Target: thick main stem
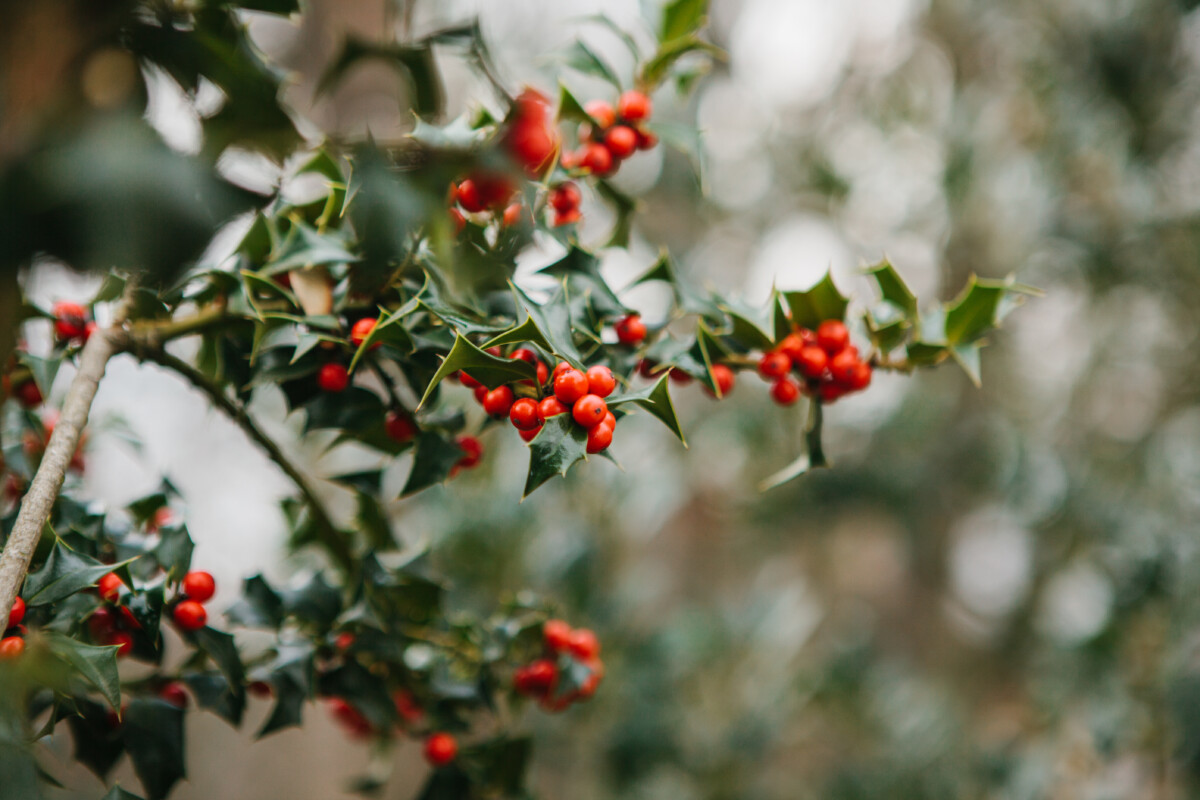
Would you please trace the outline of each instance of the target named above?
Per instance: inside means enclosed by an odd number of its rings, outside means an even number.
[[[297,487],[307,502],[321,542],[341,568],[348,570],[352,568],[354,559],[347,542],[332,520],[321,501],[304,476],[274,441],[263,432],[249,416],[243,405],[229,398],[224,391],[193,366],[160,348],[152,347],[133,351],[137,357],[174,371],[203,393],[251,438]]]
[[[119,341],[124,335],[119,329],[97,330],[90,336],[80,355],[79,368],[70,386],[60,415],[55,425],[37,471],[22,501],[17,519],[0,555],[0,618],[5,618],[15,599],[29,568],[30,563],[44,527],[49,518],[69,465],[78,447],[101,378],[109,360],[120,348]]]

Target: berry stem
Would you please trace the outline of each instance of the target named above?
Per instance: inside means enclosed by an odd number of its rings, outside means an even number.
[[[348,574],[353,572],[355,558],[344,535],[336,526],[321,500],[302,473],[283,452],[279,446],[258,427],[250,417],[244,405],[229,398],[221,388],[193,366],[159,348],[142,348],[134,354],[144,361],[148,361],[175,372],[204,394],[249,436],[298,488],[308,505],[321,543],[335,562]]]

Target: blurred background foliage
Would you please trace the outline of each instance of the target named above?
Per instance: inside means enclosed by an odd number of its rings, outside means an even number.
[[[1200,280],[1200,14],[1183,0],[853,0],[714,0],[710,35],[730,56],[701,81],[694,102],[656,96],[661,116],[701,122],[703,182],[687,158],[655,152],[633,160],[617,182],[644,204],[629,256],[613,251],[604,266],[607,276],[636,275],[667,245],[688,277],[761,299],[772,285],[804,287],[830,265],[843,289],[868,290],[858,270],[886,253],[922,297],[952,291],[972,272],[1040,286],[1047,296],[1023,307],[984,355],[982,392],[952,368],[909,379],[879,375],[870,392],[838,404],[825,418],[833,467],[761,495],[755,483],[790,460],[803,422],[772,404],[750,377],[719,405],[694,388],[678,393],[692,451],[686,453],[651,420],[631,419],[612,449],[623,469],[596,463],[520,502],[523,454],[509,436],[478,472],[391,509],[410,540],[433,539],[438,566],[455,580],[453,603],[487,610],[497,596],[526,586],[562,600],[566,617],[593,625],[604,643],[609,679],[594,703],[559,717],[530,716],[540,743],[534,784],[542,797],[607,798],[1180,798],[1200,791],[1200,551],[1196,546],[1200,504]],[[601,10],[640,38],[654,10],[635,2],[429,2],[389,12],[380,0],[313,0],[297,22],[250,19],[253,41],[294,77],[286,95],[306,120],[303,135],[398,137],[411,126],[404,82],[386,68],[359,67],[335,91],[319,95],[316,85],[348,32],[370,38],[388,24],[423,32],[479,15],[505,83],[548,85],[549,69],[578,36],[622,70],[623,44],[588,15]],[[175,153],[201,154],[208,88],[190,96],[161,73],[148,75],[149,119]],[[262,797],[242,778],[262,754],[224,734],[200,744],[207,764],[234,764],[219,776],[197,763],[187,798],[224,787],[231,797]],[[292,797],[325,797],[304,776],[339,769],[300,764],[295,738],[268,751],[267,774],[288,772]],[[260,155],[225,151],[217,164],[230,182],[251,188],[277,179],[278,169]],[[477,78],[445,63],[445,91],[452,116],[481,94]],[[4,46],[6,85],[29,86],[22,59],[51,45]],[[608,221],[601,203],[586,198],[584,237],[601,242]],[[109,80],[78,102],[100,108],[125,73],[113,62]],[[638,288],[627,297],[651,321],[663,298]],[[566,73],[576,97],[611,91],[589,77]],[[210,549],[237,540],[210,522]],[[122,490],[104,476],[89,479],[98,495]],[[175,473],[206,468],[161,457]],[[86,13],[58,2],[41,4],[68,16]],[[19,152],[10,129],[0,159]],[[235,505],[227,516],[264,515]],[[250,575],[262,564],[229,567]]]

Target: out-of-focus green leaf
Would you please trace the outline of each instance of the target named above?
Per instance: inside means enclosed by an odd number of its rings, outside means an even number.
[[[843,320],[848,304],[848,298],[840,293],[833,281],[831,273],[827,272],[812,288],[802,291],[786,291],[782,294],[790,310],[792,324],[815,330],[821,322],[828,320]]]

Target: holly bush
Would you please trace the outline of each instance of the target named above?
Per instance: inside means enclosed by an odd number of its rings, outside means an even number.
[[[164,798],[186,774],[184,716],[202,710],[240,726],[251,695],[274,704],[257,737],[301,724],[312,703],[323,703],[350,736],[371,742],[382,765],[390,745],[418,739],[432,768],[421,798],[526,797],[525,772],[533,751],[519,714],[527,706],[560,713],[596,695],[606,674],[599,641],[583,620],[561,620],[553,603],[514,589],[482,617],[446,605],[445,585],[423,552],[403,548],[389,521],[383,470],[401,455],[411,460],[401,497],[449,482],[489,457],[489,441],[518,434],[529,446],[524,496],[571,470],[601,470],[628,414],[653,416],[685,446],[686,430],[670,394],[693,382],[719,403],[748,372],[765,377],[771,399],[802,417],[805,435],[795,459],[764,482],[765,490],[828,464],[821,436],[825,411],[846,394],[868,390],[876,370],[909,372],[953,362],[978,384],[984,338],[1032,290],[1015,282],[972,279],[950,302],[921,302],[887,260],[864,269],[878,289],[874,297],[847,298],[828,274],[806,290],[773,290],[764,308],[693,284],[665,251],[629,285],[613,286],[600,269],[603,250],[627,248],[642,204],[610,180],[639,151],[668,146],[695,157],[696,126],[656,117],[653,97],[688,91],[719,50],[704,37],[705,3],[677,0],[664,6],[651,53],[626,38],[639,67],[628,82],[581,42],[563,56],[564,67],[599,78],[611,91],[580,100],[563,83],[521,88],[500,81],[477,23],[381,42],[349,38],[321,81],[333,87],[362,61],[384,62],[405,78],[411,104],[412,130],[400,140],[318,138],[281,97],[284,74],[264,59],[247,32],[249,17],[303,13],[296,0],[64,3],[77,35],[61,46],[58,81],[23,105],[8,97],[15,144],[1,163],[0,267],[5,285],[3,460],[5,499],[0,607],[13,607],[0,649],[0,798],[36,798],[56,777],[38,760],[38,744],[65,725],[77,760],[104,780],[127,753],[147,798]],[[88,502],[75,479],[90,402],[108,359],[120,356],[154,364],[178,374],[239,425],[296,485],[282,505],[292,549],[319,555],[320,568],[284,586],[257,574],[244,580],[241,600],[220,618],[206,611],[214,580],[196,562],[181,499],[171,483],[119,509]],[[354,518],[337,519],[304,474],[248,413],[249,400],[264,386],[280,390],[303,427],[381,455],[378,468],[323,476],[355,496]],[[166,74],[194,96],[216,88],[220,106],[202,119],[203,147],[194,155],[170,149],[142,118],[147,94],[138,74]],[[105,276],[95,297],[41,308],[20,294],[35,272],[51,260]],[[486,78],[492,95],[449,122],[438,66],[456,58]],[[233,183],[220,159],[233,150],[256,152],[280,164],[286,179],[265,194]],[[672,298],[666,320],[651,326],[622,299],[627,289],[653,282]],[[604,241],[585,246],[577,236],[585,191],[613,221]],[[202,256],[214,236],[243,229],[233,257],[215,265]],[[549,241],[563,254],[531,272],[517,270],[523,255]],[[76,371],[59,411],[44,403],[63,364]],[[9,37],[38,22],[31,9],[6,9]],[[385,786],[386,770],[372,768],[353,788],[368,794]],[[43,350],[23,342],[36,329],[52,331]],[[114,785],[107,798],[136,796]],[[173,343],[194,342],[188,358]]]

